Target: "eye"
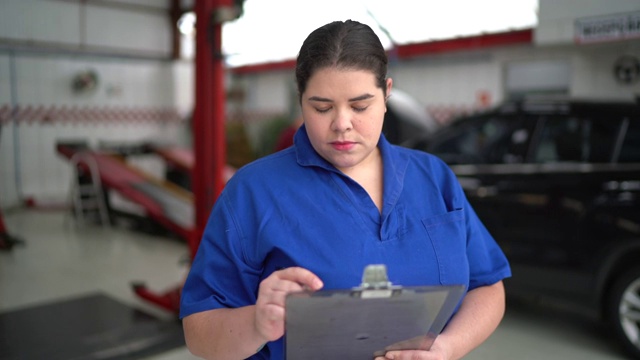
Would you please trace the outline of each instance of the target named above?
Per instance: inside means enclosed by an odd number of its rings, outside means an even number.
[[[319,113],[326,113],[331,110],[331,107],[326,107],[328,108],[315,108],[315,110]]]
[[[354,106],[352,107],[354,111],[358,113],[363,112],[366,110],[367,110],[368,106],[360,107]]]

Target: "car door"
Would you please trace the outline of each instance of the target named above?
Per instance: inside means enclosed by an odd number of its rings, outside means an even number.
[[[465,119],[465,124],[458,126],[432,144],[428,151],[440,157],[450,164],[452,169],[457,176],[473,208],[509,257],[525,258],[530,250],[521,245],[526,243],[523,238],[519,246],[512,246],[514,235],[530,234],[527,229],[531,228],[531,219],[524,215],[530,210],[514,204],[518,199],[523,187],[529,188],[535,185],[526,179],[520,178],[535,129],[535,119],[515,112],[505,113],[496,112],[473,118]],[[533,197],[525,195],[529,200]]]
[[[502,229],[495,229],[496,235],[506,248],[514,269],[512,291],[525,294],[548,295],[553,298],[580,299],[587,303],[592,294],[593,279],[596,271],[595,256],[600,244],[590,230],[592,222],[596,221],[598,204],[603,201],[603,187],[616,176],[611,173],[611,160],[622,119],[603,118],[588,114],[567,113],[531,115],[538,126],[525,163],[512,167],[508,184],[499,188],[493,202],[499,203],[500,215],[503,220]]]
[[[549,184],[547,179],[536,171],[536,164],[526,163],[534,141],[540,120],[538,116],[521,113],[495,115],[484,127],[493,129],[494,136],[489,136],[481,148],[476,151],[482,156],[482,164],[451,165],[458,178],[472,206],[487,228],[499,244],[511,262],[514,275],[506,284],[511,288],[527,282],[521,268],[528,262],[538,262],[541,257],[548,257],[547,253],[553,251],[539,247],[539,239],[545,236],[549,226],[548,208],[549,204],[548,192]]]
[[[496,112],[465,119],[438,135],[425,150],[445,159],[456,174],[470,202],[480,218],[505,252],[512,265],[513,277],[505,282],[510,294],[564,299],[593,308],[598,280],[617,240],[631,231],[640,231],[638,212],[639,175],[637,163],[640,153],[637,130],[638,119],[633,119],[624,111],[616,111],[599,105],[572,108],[568,104],[561,107],[550,107],[543,111]]]

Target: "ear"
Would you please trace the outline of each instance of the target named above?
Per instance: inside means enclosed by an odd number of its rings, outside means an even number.
[[[386,94],[387,100],[391,93],[393,81],[392,78],[387,78],[386,83]]]
[[[391,94],[392,84],[393,82],[391,78],[387,78],[386,81],[386,86],[385,109],[385,114],[387,110],[387,101]]]

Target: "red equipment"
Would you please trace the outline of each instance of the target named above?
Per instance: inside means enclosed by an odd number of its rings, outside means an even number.
[[[193,151],[190,149],[174,146],[158,145],[150,144],[146,146],[150,151],[158,155],[168,164],[172,167],[189,175],[189,176],[193,173],[195,158]],[[225,164],[222,171],[223,183],[226,183],[233,175],[235,173],[236,169],[229,165]]]
[[[188,241],[192,259],[194,258],[211,209],[214,203],[224,186],[225,180],[223,175],[226,162],[225,130],[224,126],[225,112],[224,65],[221,42],[222,23],[241,15],[242,1],[222,0],[200,0],[195,2],[196,24],[195,93],[195,107],[193,117],[194,151],[195,160],[191,178],[195,204],[195,227]],[[179,313],[179,302],[182,284],[164,293],[156,294],[147,289],[143,284],[134,284],[134,291],[143,298],[175,313]]]
[[[0,250],[10,250],[16,245],[24,243],[22,240],[9,234],[4,222],[2,213],[0,210]]]
[[[69,159],[78,152],[83,152],[89,154],[97,166],[101,182],[104,188],[116,191],[125,198],[143,207],[147,216],[187,241],[191,238],[194,231],[193,212],[193,198],[192,194],[169,182],[154,177],[128,164],[120,156],[107,153],[92,151],[85,146],[69,143],[58,143],[57,152]],[[78,165],[88,170],[88,164],[82,159]]]

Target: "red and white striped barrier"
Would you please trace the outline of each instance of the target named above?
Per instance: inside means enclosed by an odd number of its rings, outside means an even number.
[[[75,106],[60,106],[52,105],[48,106],[40,105],[18,105],[14,107],[8,104],[4,104],[0,106],[0,124],[4,125],[13,122],[30,125],[35,124],[74,124],[89,123],[104,124],[116,122],[123,123],[166,122],[182,122],[188,120],[179,115],[176,109],[172,108],[147,108],[96,106],[89,106],[85,107]]]

